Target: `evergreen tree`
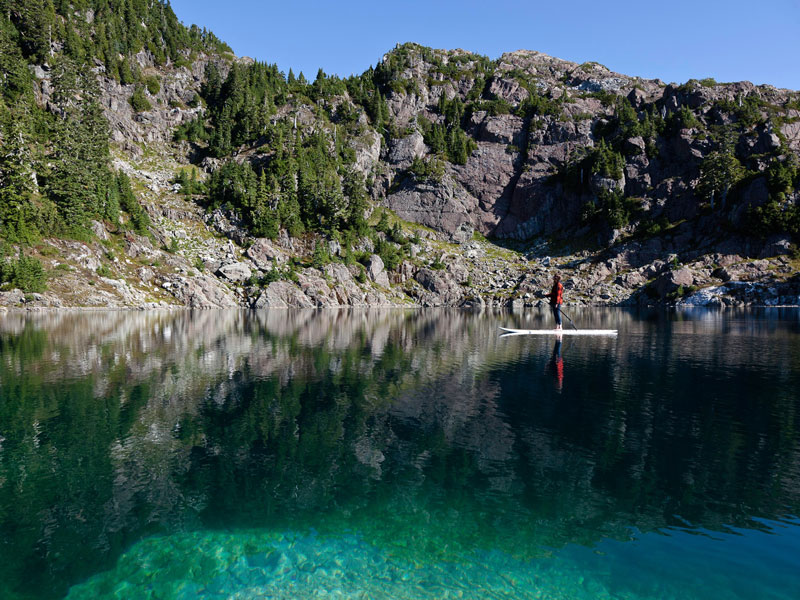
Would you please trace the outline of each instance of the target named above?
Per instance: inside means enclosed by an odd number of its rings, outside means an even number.
[[[41,235],[37,226],[38,212],[33,201],[36,179],[32,167],[32,161],[24,127],[26,120],[4,107],[0,99],[0,236],[8,241],[30,243]]]
[[[68,230],[85,230],[89,216],[103,215],[102,205],[109,174],[108,126],[99,104],[99,88],[94,75],[86,65],[78,65],[68,58],[62,58],[53,69],[53,99],[61,114],[55,125],[54,164],[53,170],[48,179],[48,188]]]
[[[271,196],[274,191],[272,184],[267,178],[266,172],[262,171],[259,177],[255,201],[255,206],[251,213],[252,231],[254,235],[271,239],[277,239],[279,231],[279,222],[277,213],[272,205]]]
[[[700,168],[700,176],[698,188],[702,195],[710,201],[712,210],[715,206],[715,200],[720,199],[723,209],[730,189],[745,175],[745,169],[735,155],[734,150],[734,140],[735,134],[731,129],[723,132],[719,149],[710,153],[704,158]]]
[[[127,212],[130,218],[130,223],[133,229],[138,233],[144,235],[148,234],[148,228],[151,223],[148,214],[137,200],[130,184],[130,179],[124,172],[120,171],[115,177],[115,181],[118,192],[120,207]]]

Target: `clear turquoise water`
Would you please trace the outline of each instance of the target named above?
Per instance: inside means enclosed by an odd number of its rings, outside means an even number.
[[[601,598],[798,598],[800,590],[800,311],[774,309],[745,312],[636,313],[614,310],[571,313],[581,327],[619,328],[618,339],[566,338],[559,348],[555,339],[497,336],[497,326],[548,327],[546,313],[466,313],[461,311],[113,313],[7,316],[0,319],[0,598]]]

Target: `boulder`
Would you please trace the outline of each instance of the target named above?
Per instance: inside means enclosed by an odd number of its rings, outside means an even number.
[[[325,275],[331,282],[332,289],[340,306],[357,306],[362,307],[366,305],[365,300],[365,293],[353,279],[353,272],[346,266],[340,263],[332,263],[325,266],[323,270]],[[357,271],[358,267],[353,267]]]
[[[473,240],[474,228],[469,222],[464,222],[459,225],[451,235],[451,239],[458,244],[465,244]]]
[[[15,306],[19,304],[24,303],[25,299],[25,294],[21,290],[17,289],[13,289],[9,291],[0,292],[0,305],[5,306]]]
[[[229,281],[237,283],[241,283],[249,280],[252,275],[252,271],[249,265],[243,262],[236,262],[222,265],[217,271],[217,274],[221,277]]]
[[[791,241],[787,237],[778,235],[770,237],[765,244],[759,255],[759,258],[765,258],[788,255],[791,254]]]
[[[374,254],[370,256],[369,263],[367,267],[367,273],[370,279],[379,285],[386,288],[390,287],[390,283],[382,259],[377,255]]]
[[[684,267],[680,269],[667,272],[663,274],[654,282],[655,288],[658,293],[659,297],[664,298],[670,293],[676,291],[680,286],[685,288],[694,284],[694,277],[690,269]]]
[[[425,306],[458,305],[464,296],[463,289],[453,278],[450,274],[445,271],[423,268],[418,271],[415,276],[416,281],[422,286],[427,293],[423,294],[420,298],[421,303]]]
[[[238,306],[235,297],[226,287],[213,277],[205,275],[191,278],[175,277],[164,283],[164,287],[186,306],[192,308],[204,309],[211,308],[228,308]]]
[[[262,293],[252,305],[252,308],[258,309],[267,308],[314,308],[315,304],[295,285],[287,281],[277,281],[270,284]]]
[[[106,241],[110,238],[107,230],[104,224],[100,222],[95,220],[91,220],[91,229],[95,236],[101,240]]]
[[[298,274],[298,284],[303,293],[311,302],[314,306],[322,308],[337,307],[341,304],[335,292],[329,286],[326,281],[316,269],[307,269],[302,273]]]

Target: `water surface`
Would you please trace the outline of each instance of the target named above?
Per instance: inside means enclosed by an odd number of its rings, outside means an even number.
[[[0,318],[0,599],[169,598],[798,598],[800,585],[800,312],[791,308],[760,311],[652,313],[600,310],[570,313],[580,327],[619,328],[618,338],[498,337],[497,325],[530,328],[550,326],[545,313],[474,313],[459,311],[226,311],[8,315]]]

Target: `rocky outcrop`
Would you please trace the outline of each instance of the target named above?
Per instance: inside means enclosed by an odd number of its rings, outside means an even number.
[[[200,309],[215,308],[229,308],[238,306],[239,304],[233,294],[215,278],[202,275],[194,278],[176,277],[165,282],[162,286],[167,290],[180,302],[187,307]]]

